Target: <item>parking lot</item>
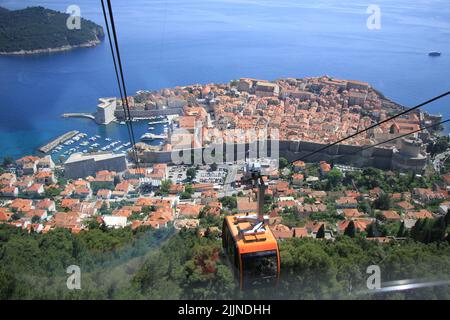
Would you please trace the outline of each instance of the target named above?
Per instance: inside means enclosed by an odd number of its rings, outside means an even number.
[[[223,184],[225,178],[227,174],[227,170],[223,168],[218,168],[217,171],[199,170],[197,172],[196,177],[193,182],[202,183]]]
[[[186,172],[188,168],[188,166],[183,166],[179,165],[181,166],[175,166],[169,167],[169,173],[168,178],[174,183],[182,183],[186,178]]]

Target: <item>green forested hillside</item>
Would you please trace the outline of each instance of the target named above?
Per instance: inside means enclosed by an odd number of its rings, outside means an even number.
[[[68,30],[66,22],[70,15],[41,7],[30,7],[25,9],[12,11],[0,7],[0,52],[5,53],[9,53],[23,50],[28,51],[39,50],[51,48],[53,49],[60,48],[64,46],[77,46],[89,43],[91,41],[98,41],[104,37],[103,28],[90,21],[83,19],[81,21],[81,30]]]
[[[173,229],[159,230],[141,229],[133,231],[129,228],[117,230],[108,230],[92,225],[91,230],[72,235],[68,230],[57,230],[44,234],[28,234],[20,229],[6,225],[0,225],[0,299],[210,299],[244,298],[309,299],[450,299],[450,285],[382,294],[365,294],[367,275],[366,270],[369,265],[380,265],[382,282],[403,279],[448,280],[450,265],[450,245],[446,242],[424,244],[412,240],[382,244],[360,238],[338,237],[335,242],[312,239],[292,239],[281,243],[280,248],[282,273],[279,286],[275,289],[241,292],[237,290],[233,274],[223,256],[218,234],[209,234],[204,238],[199,237],[196,230],[182,230],[173,235]],[[68,290],[66,284],[67,279],[66,268],[73,264],[81,266],[81,290]]]

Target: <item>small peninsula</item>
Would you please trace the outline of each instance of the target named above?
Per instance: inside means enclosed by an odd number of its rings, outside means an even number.
[[[40,7],[29,7],[24,9],[11,11],[0,6],[0,55],[26,55],[64,51],[80,47],[91,47],[100,44],[104,37],[104,32],[102,27],[88,20],[81,18],[81,30],[72,30],[68,29],[66,24],[69,14],[59,12],[39,6]]]

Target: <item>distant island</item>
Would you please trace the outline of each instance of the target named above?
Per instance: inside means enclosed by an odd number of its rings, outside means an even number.
[[[91,47],[99,44],[104,37],[104,32],[102,27],[88,20],[81,18],[81,30],[69,30],[66,24],[69,14],[63,13],[38,6],[40,7],[29,7],[25,9],[11,11],[0,6],[0,55],[22,55],[44,53],[64,51],[79,47]]]

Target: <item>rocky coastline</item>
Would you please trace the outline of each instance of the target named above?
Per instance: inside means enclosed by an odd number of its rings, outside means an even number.
[[[54,48],[50,48],[31,50],[24,50],[8,52],[1,52],[0,50],[0,56],[20,56],[31,55],[49,53],[55,53],[67,51],[72,50],[78,48],[85,48],[94,47],[100,44],[102,42],[98,39],[94,40],[92,40],[82,44],[78,45],[67,45],[59,47]]]

